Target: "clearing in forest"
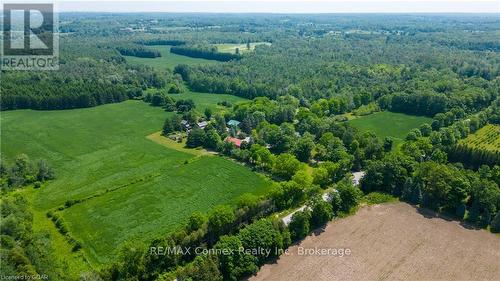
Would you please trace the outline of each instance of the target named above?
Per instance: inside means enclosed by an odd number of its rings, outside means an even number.
[[[219,63],[214,60],[210,60],[199,58],[193,58],[186,56],[175,54],[170,52],[171,46],[165,45],[155,45],[147,47],[151,49],[161,52],[161,57],[153,58],[142,58],[131,56],[124,56],[127,62],[127,63],[134,64],[147,65],[160,70],[164,70],[168,69],[173,70],[177,65],[181,64],[192,65],[208,64]]]
[[[270,47],[271,43],[265,42],[253,42],[248,45],[250,45],[249,47],[246,43],[240,44],[225,43],[221,44],[212,44],[217,47],[218,52],[229,53],[235,54],[236,53],[236,49],[238,49],[240,54],[246,53],[255,50],[255,47],[261,45],[266,45]]]
[[[202,93],[198,92],[186,91],[179,94],[169,94],[174,100],[183,99],[192,99],[196,106],[196,110],[203,114],[205,108],[209,108],[213,110],[214,113],[229,109],[217,103],[226,102],[232,105],[247,100],[247,99],[232,95],[226,94]]]
[[[431,123],[432,119],[427,117],[410,115],[386,111],[382,111],[350,120],[349,124],[363,131],[370,131],[376,134],[380,138],[391,137],[396,139],[403,140],[412,129],[417,128],[424,123]]]

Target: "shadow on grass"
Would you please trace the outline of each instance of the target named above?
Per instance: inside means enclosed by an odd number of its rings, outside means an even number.
[[[450,214],[444,213],[439,213],[430,209],[407,203],[408,204],[412,206],[415,210],[425,218],[430,219],[437,218],[445,220],[451,222],[451,221],[455,221],[459,223],[459,225],[467,229],[472,230],[479,230],[483,229],[475,225],[467,221],[458,219],[456,216]]]

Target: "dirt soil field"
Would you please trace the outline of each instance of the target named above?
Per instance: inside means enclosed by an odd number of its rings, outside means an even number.
[[[256,276],[252,276],[251,280],[366,280],[500,280],[500,237],[483,230],[468,229],[457,222],[435,217],[433,213],[421,211],[405,203],[365,206],[355,215],[329,223],[322,234],[309,236],[298,245],[291,247],[288,255],[284,253],[276,263],[263,266]],[[316,247],[322,249],[332,249],[330,255],[304,254],[305,249],[313,249]],[[351,255],[335,256],[334,250],[340,249],[351,250]],[[302,256],[298,254],[302,247]]]

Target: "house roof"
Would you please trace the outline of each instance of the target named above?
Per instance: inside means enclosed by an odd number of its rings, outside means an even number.
[[[240,147],[241,145],[242,140],[236,138],[230,137],[226,137],[225,141],[227,142],[231,142],[231,143],[235,144],[236,147]]]
[[[237,126],[241,123],[239,121],[235,120],[230,120],[226,123],[230,126]]]
[[[203,128],[207,126],[208,122],[204,121],[197,123],[198,127]]]

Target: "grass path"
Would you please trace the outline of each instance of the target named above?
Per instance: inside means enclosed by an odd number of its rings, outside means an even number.
[[[198,148],[194,149],[188,148],[185,147],[185,139],[184,141],[180,143],[170,139],[162,135],[161,131],[148,135],[146,138],[156,143],[166,147],[170,149],[172,149],[190,154],[197,156],[212,156],[216,154],[215,152],[212,152],[202,148]]]

